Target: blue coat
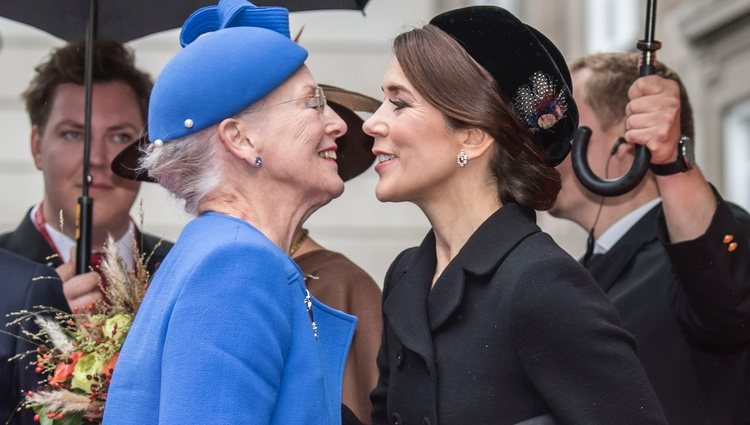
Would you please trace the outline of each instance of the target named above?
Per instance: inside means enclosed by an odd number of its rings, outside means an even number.
[[[307,292],[300,269],[288,256],[255,228],[236,218],[208,212],[189,223],[155,275],[121,352],[113,377],[105,410],[104,425],[199,423],[224,424],[339,424],[341,415],[341,382],[345,360],[357,318],[327,307],[311,298],[313,316],[318,329],[316,338],[306,300]]]

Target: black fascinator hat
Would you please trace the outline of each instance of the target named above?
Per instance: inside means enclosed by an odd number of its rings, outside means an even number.
[[[445,12],[433,18],[430,23],[454,38],[470,56],[493,76],[506,97],[513,105],[519,119],[532,133],[537,144],[546,154],[548,164],[554,166],[562,162],[571,149],[571,141],[578,124],[578,111],[572,96],[572,84],[570,74],[563,56],[550,40],[534,28],[525,24],[505,9],[494,6],[473,6]]]

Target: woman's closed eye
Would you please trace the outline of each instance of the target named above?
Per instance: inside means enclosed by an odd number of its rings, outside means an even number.
[[[306,108],[314,109],[318,109],[319,108],[319,104],[318,100],[315,95],[311,95],[302,99],[304,99],[304,104]]]
[[[389,99],[389,102],[394,106],[394,110],[399,110],[411,106],[409,103],[401,99],[394,99],[396,100]]]
[[[322,88],[316,87],[314,94],[309,96],[305,98],[305,107],[313,109],[317,109],[320,114],[323,114],[327,103],[326,99],[325,94]]]

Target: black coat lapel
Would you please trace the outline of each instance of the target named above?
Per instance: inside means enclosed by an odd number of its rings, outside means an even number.
[[[31,220],[29,211],[16,229],[11,233],[4,235],[0,244],[1,247],[33,261],[55,267],[61,265],[61,259],[55,255],[53,250],[37,229]]]
[[[608,292],[642,246],[654,242],[657,238],[657,227],[659,214],[661,210],[660,204],[653,208],[645,215],[605,254],[601,258],[593,259],[586,266],[589,271],[605,293]]]
[[[527,236],[540,231],[535,222],[535,211],[513,203],[509,203],[494,213],[477,229],[457,255],[446,268],[430,293],[428,305],[430,330],[434,330],[440,327],[454,313],[461,303],[467,282],[471,283],[473,276],[483,276],[493,273],[512,249]]]
[[[431,335],[428,323],[427,300],[436,263],[434,233],[430,231],[420,246],[415,250],[411,256],[403,258],[397,270],[394,270],[393,281],[385,283],[392,287],[386,289],[388,293],[383,305],[384,316],[403,345],[422,356],[426,360],[428,365],[432,363],[434,355]]]

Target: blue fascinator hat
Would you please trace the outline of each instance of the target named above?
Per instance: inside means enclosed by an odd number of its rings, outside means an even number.
[[[289,37],[288,10],[280,7],[258,7],[245,0],[220,0],[218,5],[199,9],[188,18],[182,28],[180,39],[183,49],[168,62],[156,80],[149,102],[148,127],[149,138],[152,143],[158,140],[164,143],[195,133],[240,112],[265,96],[279,86],[303,65],[308,52]]]

